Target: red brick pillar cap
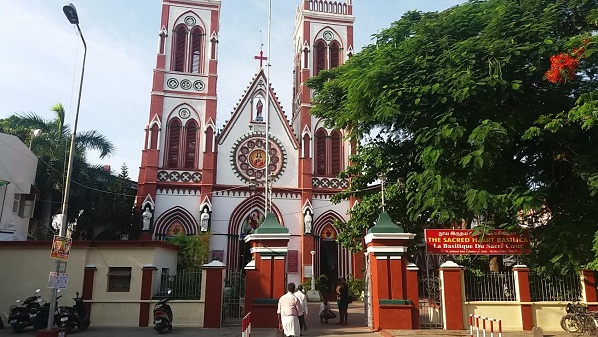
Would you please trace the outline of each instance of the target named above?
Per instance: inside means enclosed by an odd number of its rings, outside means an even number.
[[[441,267],[439,268],[452,269],[461,268],[463,267],[459,265],[453,261],[447,261],[438,267]]]
[[[206,269],[213,268],[225,268],[226,265],[222,262],[217,260],[213,260],[213,261],[207,264],[202,265],[202,268]]]
[[[521,264],[521,265],[519,264],[517,265],[515,265],[511,268],[518,269],[527,269],[528,267],[527,265]]]

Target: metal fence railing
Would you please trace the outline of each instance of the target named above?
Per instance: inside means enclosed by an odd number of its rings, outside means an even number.
[[[187,300],[196,300],[201,299],[202,270],[183,270],[175,274],[163,273],[156,271],[153,278],[154,282],[153,287],[153,299],[161,299],[167,297],[172,299]],[[168,290],[172,290],[170,294],[168,294]]]
[[[465,279],[465,292],[467,301],[516,301],[516,290],[513,272],[489,273],[478,275],[466,271],[464,275]]]
[[[581,298],[581,280],[580,275],[574,271],[563,275],[555,276],[537,275],[539,274],[530,273],[529,278],[531,298],[532,301],[579,301]]]

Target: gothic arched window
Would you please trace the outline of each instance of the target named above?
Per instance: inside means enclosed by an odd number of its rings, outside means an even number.
[[[191,37],[190,60],[190,69],[192,73],[201,73],[201,68],[202,54],[201,56],[202,48],[202,39],[204,35],[202,31],[199,27],[194,27],[191,32]]]
[[[341,143],[341,134],[338,130],[334,130],[331,134],[331,175],[337,175],[341,170],[341,160],[342,156],[341,154],[342,150]]]
[[[186,131],[185,142],[185,165],[184,167],[188,169],[192,169],[196,167],[197,140],[197,136],[198,132],[197,133],[198,126],[195,120],[189,120],[185,126]]]
[[[154,123],[150,129],[150,149],[157,149],[158,140],[159,132],[158,125]]]
[[[326,145],[327,132],[323,129],[319,129],[316,133],[315,137],[316,145],[316,171],[315,169],[317,175],[326,175],[326,160],[327,156]]]
[[[168,141],[167,145],[168,147],[166,160],[167,160],[166,166],[169,168],[178,168],[178,162],[180,146],[180,142],[181,124],[179,120],[175,118],[170,121],[168,125],[167,136]]]
[[[173,55],[172,70],[182,72],[184,71],[185,59],[185,54],[187,27],[183,24],[181,24],[176,27],[174,35],[173,48]]]
[[[330,45],[330,68],[338,67],[340,64],[340,47],[338,43],[339,42],[333,41]]]
[[[305,134],[303,137],[303,157],[306,158],[310,158],[310,138],[308,134]]]
[[[318,73],[322,70],[326,69],[326,48],[327,50],[326,43],[321,40],[316,43],[315,48],[315,60],[314,58],[315,63],[314,68],[315,72],[314,75],[318,75]]]

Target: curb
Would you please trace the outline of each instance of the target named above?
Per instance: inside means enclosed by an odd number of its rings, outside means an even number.
[[[383,329],[378,331],[378,334],[383,337],[393,337],[393,335],[387,331]]]

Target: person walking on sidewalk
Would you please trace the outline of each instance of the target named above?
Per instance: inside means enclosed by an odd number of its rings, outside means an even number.
[[[295,289],[295,284],[290,282],[287,286],[288,292],[279,298],[277,311],[278,315],[279,329],[283,332],[286,337],[300,337],[300,327],[298,317],[299,312],[302,311],[301,305],[299,299],[294,295]]]
[[[302,311],[300,312],[298,317],[300,326],[300,331],[307,331],[307,327],[305,319],[308,317],[308,307],[306,297],[304,293],[303,294],[303,289],[302,285],[298,285],[297,290],[294,294],[299,300],[301,305]]]
[[[347,325],[348,315],[349,295],[348,290],[348,286],[344,278],[340,278],[339,283],[336,289],[337,299],[337,304],[339,312],[340,319],[337,325]]]

